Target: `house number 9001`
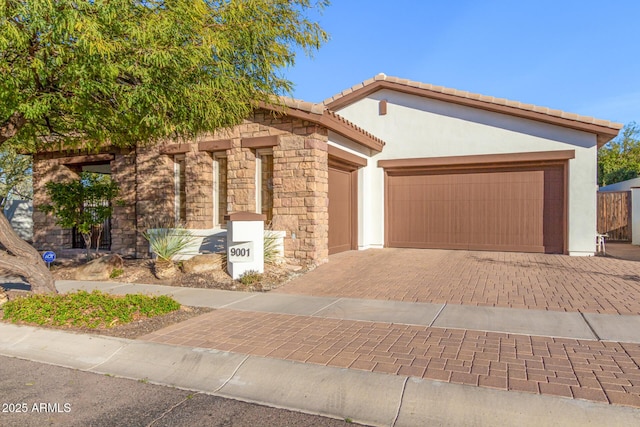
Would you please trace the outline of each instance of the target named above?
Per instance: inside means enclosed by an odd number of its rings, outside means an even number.
[[[256,252],[255,253],[253,242],[244,242],[242,243],[237,243],[232,246],[228,249],[228,262],[233,262],[242,263],[253,262]]]
[[[231,256],[238,257],[250,257],[250,248],[231,248],[230,251]]]

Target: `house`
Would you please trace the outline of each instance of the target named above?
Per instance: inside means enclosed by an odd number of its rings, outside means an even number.
[[[176,218],[198,232],[212,234],[224,228],[224,214],[236,211],[262,212],[274,230],[285,231],[284,256],[299,263],[320,264],[331,254],[347,250],[383,247],[438,248],[556,253],[591,256],[595,250],[596,218],[596,149],[617,135],[622,125],[550,109],[379,75],[318,104],[284,98],[272,105],[264,105],[240,125],[193,141],[167,141],[158,145],[128,149],[109,148],[97,153],[63,152],[38,153],[34,157],[34,205],[46,202],[44,183],[90,169],[108,172],[121,188],[125,204],[115,207],[111,225],[111,250],[132,257],[148,257],[148,245],[138,231],[161,216]],[[39,249],[71,245],[71,232],[57,228],[53,219],[37,211],[34,215],[34,242]]]
[[[631,191],[634,188],[640,188],[640,177],[636,177],[638,178],[634,178],[616,183],[600,187],[598,191],[605,192]]]

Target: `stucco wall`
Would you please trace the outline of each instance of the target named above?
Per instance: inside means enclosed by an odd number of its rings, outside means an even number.
[[[419,157],[433,157],[563,150],[575,150],[575,159],[569,160],[568,250],[572,255],[593,254],[595,247],[596,221],[596,168],[597,144],[595,135],[547,124],[388,90],[381,90],[338,111],[344,117],[385,141],[386,145],[383,151],[369,159],[369,164],[359,172],[360,195],[359,218],[361,230],[359,237],[359,248],[380,247],[384,244],[384,172],[377,165],[377,160]],[[388,102],[387,115],[379,115],[378,102],[384,99]],[[330,143],[342,145],[339,137],[330,134]]]
[[[33,211],[33,202],[25,200],[11,200],[6,203],[4,213],[17,235],[21,238],[27,241],[33,241],[33,221],[32,217]]]

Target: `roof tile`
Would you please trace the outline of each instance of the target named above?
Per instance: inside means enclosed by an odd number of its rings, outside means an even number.
[[[354,86],[348,93],[342,92],[329,98],[323,102],[325,105],[330,104],[352,92],[358,89],[363,88],[375,82],[382,81],[444,94],[484,102],[491,104],[507,106],[525,111],[530,111],[564,119],[589,124],[594,124],[616,130],[622,129],[622,124],[567,112],[555,109],[514,101],[458,90],[448,88],[391,76],[380,73],[373,78],[366,80],[358,86]]]

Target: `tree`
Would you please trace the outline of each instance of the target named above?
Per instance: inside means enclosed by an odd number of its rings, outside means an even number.
[[[32,196],[32,162],[30,156],[19,154],[17,150],[12,147],[5,144],[0,151],[0,209],[4,208],[7,201],[13,199],[31,200]]]
[[[111,217],[114,203],[119,191],[117,184],[111,180],[108,175],[88,172],[83,172],[78,179],[67,182],[50,182],[46,183],[46,189],[52,203],[38,207],[45,212],[54,214],[56,218],[56,223],[64,228],[75,228],[82,235],[87,252],[87,259],[91,257],[92,238],[97,228],[96,250],[97,254],[104,222]]]
[[[620,135],[599,149],[598,154],[598,182],[599,186],[603,186],[623,181],[640,176],[640,127],[635,122],[631,122],[624,127]]]
[[[288,93],[293,85],[282,76],[282,69],[293,64],[298,50],[310,54],[328,38],[325,32],[306,15],[329,4],[327,0],[10,0],[0,1],[0,145],[9,140],[33,150],[76,146],[91,149],[105,145],[128,146],[152,142],[162,138],[187,138],[240,123],[261,102],[274,102],[274,96]],[[33,271],[26,277],[35,292],[55,291],[52,278],[34,249],[15,238],[6,219],[0,217],[0,243],[8,250],[0,256],[0,268],[24,275],[27,263]]]

